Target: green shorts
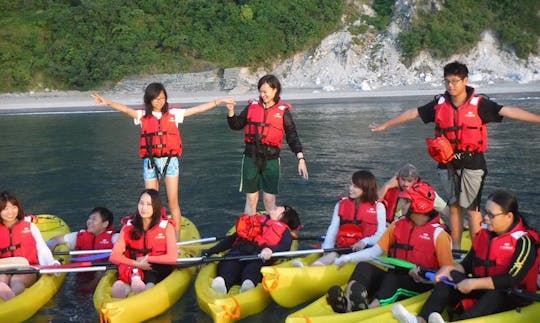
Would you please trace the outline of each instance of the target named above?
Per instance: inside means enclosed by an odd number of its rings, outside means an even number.
[[[251,193],[258,192],[261,188],[265,193],[278,194],[278,190],[280,173],[280,158],[266,160],[261,172],[251,157],[244,155],[242,161],[242,167],[240,188],[240,192],[247,193]]]

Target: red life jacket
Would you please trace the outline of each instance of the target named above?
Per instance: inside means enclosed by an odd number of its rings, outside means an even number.
[[[398,187],[393,187],[388,190],[385,195],[384,198],[386,209],[386,222],[391,224],[394,220],[396,208],[400,190]]]
[[[165,254],[167,251],[167,246],[166,229],[168,224],[172,224],[172,222],[167,219],[162,219],[158,224],[143,233],[143,234],[139,239],[135,240],[131,239],[131,230],[134,228],[130,220],[126,225],[124,231],[124,238],[126,246],[125,256],[132,259],[146,255],[151,255],[156,256]],[[118,264],[118,271],[119,279],[128,284],[130,284],[133,270],[137,271],[143,281],[144,281],[144,271],[134,267],[123,264]]]
[[[291,108],[290,104],[281,102],[281,100],[274,105],[266,109],[264,107],[262,101],[250,100],[247,116],[247,123],[245,127],[245,142],[252,143],[258,140],[263,144],[281,149],[284,135],[284,122],[283,120],[285,112]]]
[[[473,272],[476,277],[490,277],[501,274],[507,273],[512,265],[511,261],[514,254],[518,239],[525,235],[531,235],[535,241],[535,248],[538,243],[538,237],[536,232],[527,230],[520,221],[512,230],[501,235],[491,238],[488,230],[483,229],[475,236],[472,246],[475,252],[475,258],[473,261]],[[536,263],[528,273],[523,281],[521,281],[517,287],[522,288],[530,292],[536,292],[536,285],[539,266],[540,256],[537,256]]]
[[[289,227],[283,222],[274,220],[267,216],[261,215],[254,215],[261,224],[262,230],[261,234],[255,237],[254,240],[260,246],[267,246],[269,247],[278,245],[280,243],[284,233],[288,230],[290,231]]]
[[[394,241],[388,252],[390,256],[411,262],[422,267],[436,270],[440,268],[436,254],[435,244],[437,235],[444,230],[440,223],[440,215],[423,225],[417,226],[407,217],[403,217],[395,222]]]
[[[114,234],[114,230],[107,230],[103,232],[97,236],[83,229],[78,232],[75,250],[111,249],[113,246],[112,238]]]
[[[347,247],[351,246],[364,237],[372,236],[376,232],[378,224],[377,219],[377,203],[363,202],[357,206],[354,200],[350,198],[343,198],[340,202],[338,213],[340,220],[340,227],[337,234],[336,243],[339,247]]]
[[[442,135],[450,141],[455,152],[486,152],[488,143],[487,127],[482,121],[478,113],[478,105],[482,97],[473,94],[463,105],[456,109],[446,100],[444,96],[440,96],[439,100],[435,108],[435,137]]]
[[[30,264],[35,265],[39,264],[38,256],[37,252],[36,241],[32,235],[30,226],[32,221],[31,216],[25,216],[24,219],[19,221],[9,228],[0,223],[0,258],[13,257],[18,256],[26,258]]]
[[[135,240],[131,239],[131,230],[134,228],[130,220],[124,230],[124,238],[126,246],[125,256],[129,258],[134,259],[141,256],[150,255],[154,256],[166,254],[167,250],[167,246],[166,229],[168,224],[172,224],[168,219],[162,219],[158,224],[143,233],[139,239]]]
[[[140,119],[142,127],[140,138],[140,147],[139,154],[141,158],[149,157],[182,156],[182,142],[179,129],[174,115],[166,111],[159,120],[154,115],[144,116]]]

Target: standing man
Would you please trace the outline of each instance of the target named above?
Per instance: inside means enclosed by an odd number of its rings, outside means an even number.
[[[374,124],[370,125],[371,131],[382,131],[394,126],[410,121],[418,117],[425,123],[435,122],[436,143],[444,142],[441,146],[428,147],[430,151],[444,151],[448,157],[443,160],[437,157],[439,176],[448,195],[450,207],[450,226],[453,244],[453,248],[461,249],[461,238],[463,227],[461,208],[467,209],[469,219],[469,227],[473,236],[479,231],[482,220],[480,209],[480,200],[487,169],[484,153],[487,149],[487,122],[501,122],[504,117],[529,122],[540,123],[540,116],[526,111],[517,107],[499,105],[485,97],[475,94],[474,88],[467,86],[468,80],[468,68],[457,60],[444,66],[444,77],[443,82],[447,91],[424,106],[407,110],[396,117],[380,125]]]

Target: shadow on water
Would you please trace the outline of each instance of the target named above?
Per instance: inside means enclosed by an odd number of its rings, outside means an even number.
[[[84,226],[88,211],[99,204],[114,210],[116,220],[134,211],[137,197],[143,186],[141,175],[142,162],[137,158],[138,130],[125,116],[118,113],[95,113],[18,116],[1,116],[0,123],[4,140],[0,144],[0,187],[17,193],[28,213],[51,213],[63,217],[74,231]],[[383,99],[377,102],[349,102],[341,104],[297,104],[292,111],[304,146],[310,175],[309,182],[296,176],[296,160],[285,144],[282,156],[282,175],[279,202],[292,205],[300,211],[305,235],[322,235],[325,231],[338,194],[343,193],[354,170],[368,169],[376,175],[381,185],[405,162],[412,162],[417,166],[423,178],[438,187],[434,164],[425,151],[424,138],[432,136],[432,126],[415,120],[380,133],[371,133],[369,123],[383,121],[394,116],[402,110],[426,102],[426,98],[407,98],[407,100]],[[243,133],[228,130],[224,109],[219,108],[203,114],[187,118],[181,128],[184,140],[184,156],[181,162],[181,204],[184,215],[197,224],[202,236],[218,236],[224,233],[223,223],[232,224],[243,209],[244,197],[238,191],[240,163],[243,149]],[[484,197],[495,188],[509,188],[517,192],[522,210],[536,228],[540,228],[540,219],[532,216],[540,207],[537,184],[540,179],[540,138],[538,125],[506,120],[501,124],[490,124],[490,146],[487,156],[489,172],[484,191]],[[30,321],[35,322],[99,322],[92,304],[91,295],[83,296],[72,291],[77,287],[70,276],[57,296]],[[197,308],[193,286],[170,311],[151,322],[211,322],[210,318]],[[265,312],[244,321],[249,322],[282,321],[292,311],[273,304]],[[526,99],[502,97],[495,99],[500,103],[520,106],[539,114],[539,97]]]

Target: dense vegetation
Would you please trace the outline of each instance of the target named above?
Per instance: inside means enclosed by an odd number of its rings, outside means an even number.
[[[0,45],[0,92],[21,91],[47,88],[84,90],[114,83],[127,75],[188,72],[239,66],[269,66],[280,59],[316,45],[323,37],[340,28],[340,17],[345,16],[345,24],[361,18],[365,24],[351,26],[349,30],[358,37],[374,28],[378,32],[384,32],[392,18],[395,0],[366,0],[374,9],[376,16],[360,16],[349,1],[323,0],[79,0],[19,0],[15,1],[0,1],[1,18]],[[537,53],[540,34],[540,0],[476,0],[453,0],[445,2],[441,11],[427,11],[414,21],[411,28],[402,32],[399,39],[404,58],[410,60],[424,48],[441,58],[473,48],[485,30],[493,30],[506,47],[514,50],[519,57]]]
[[[3,13],[0,46],[0,75],[3,81],[0,87],[1,92],[43,87],[86,89],[101,85],[108,81],[117,81],[126,75],[156,73],[171,73],[181,71],[196,71],[217,67],[254,66],[268,63],[315,45],[325,36],[338,28],[344,5],[342,1],[328,0],[281,0],[277,1],[255,0],[114,0],[27,0],[23,1],[2,1],[0,9]]]
[[[413,25],[411,29],[401,33],[399,38],[405,59],[410,59],[414,57],[422,50],[427,48],[434,56],[444,58],[459,52],[464,52],[474,47],[485,30],[493,30],[503,44],[514,50],[518,57],[525,58],[531,53],[538,54],[538,40],[540,36],[540,1],[536,0],[477,0],[473,1],[467,0],[446,1],[443,9],[437,12],[424,13]]]

